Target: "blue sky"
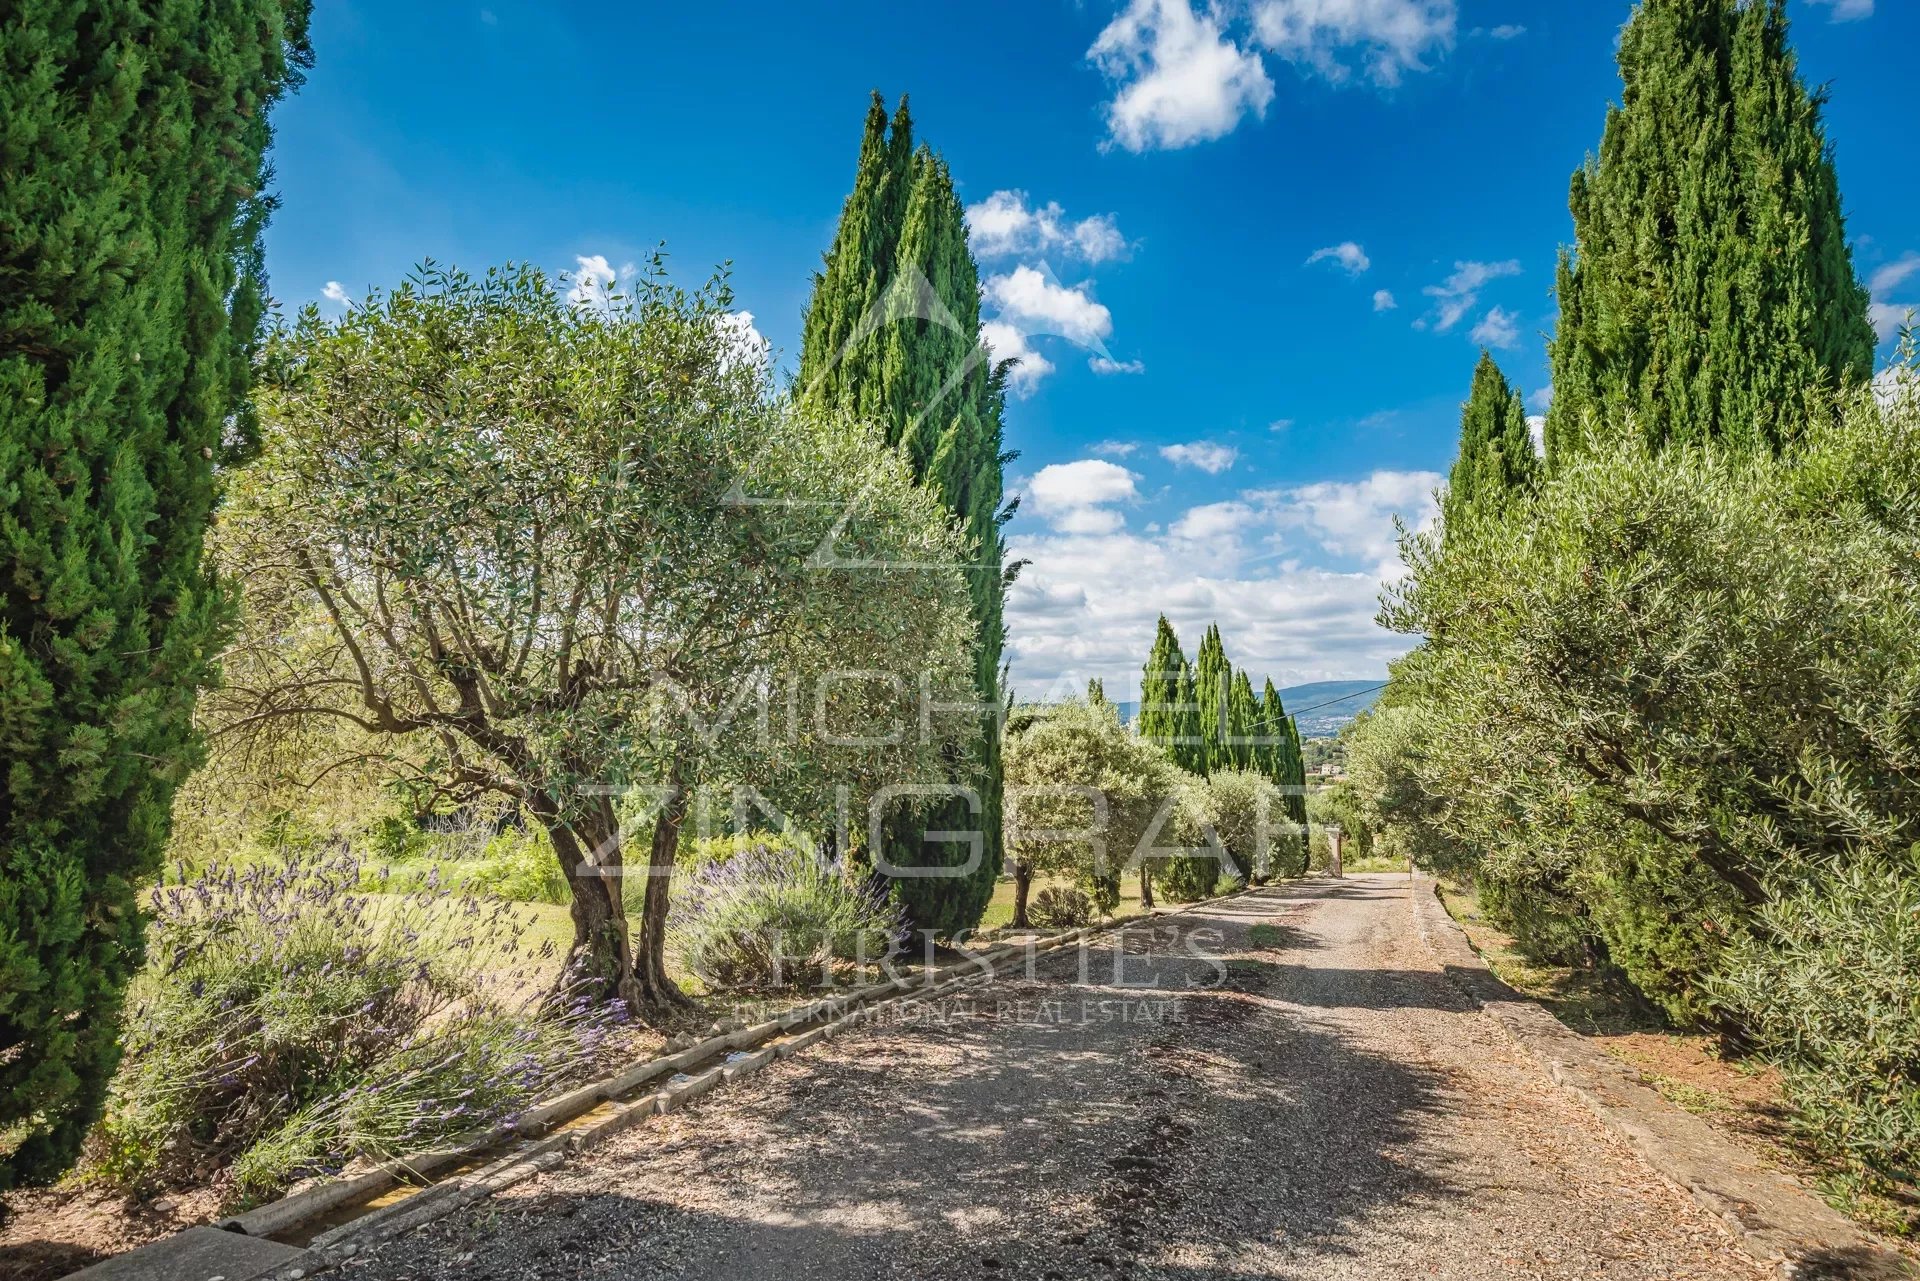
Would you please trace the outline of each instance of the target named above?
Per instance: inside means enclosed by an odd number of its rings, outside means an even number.
[[[275,295],[334,309],[429,257],[470,268],[527,259],[560,271],[619,269],[661,241],[689,280],[731,260],[738,308],[790,364],[810,282],[846,194],[868,91],[910,94],[918,135],[945,153],[972,211],[996,349],[1027,358],[1007,424],[1024,511],[1010,528],[1016,554],[1033,560],[1010,601],[1011,657],[1021,692],[1136,673],[1163,610],[1191,644],[1217,618],[1233,659],[1280,682],[1379,675],[1406,643],[1371,626],[1378,580],[1392,569],[1393,519],[1427,520],[1480,343],[1542,407],[1554,256],[1569,236],[1567,177],[1598,140],[1606,104],[1619,92],[1611,55],[1625,0],[1225,0],[1024,0],[966,5],[364,3],[330,0],[315,7],[316,68],[276,117],[279,211],[267,239]],[[1920,297],[1920,174],[1911,163],[1914,50],[1920,48],[1920,3],[1895,0],[1796,0],[1791,7],[1803,76],[1831,87],[1830,125],[1859,269],[1887,317]]]

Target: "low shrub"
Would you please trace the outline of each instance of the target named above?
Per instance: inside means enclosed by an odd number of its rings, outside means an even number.
[[[1029,906],[1028,918],[1036,928],[1053,930],[1077,928],[1090,924],[1097,918],[1096,905],[1088,895],[1079,889],[1070,887],[1050,887],[1040,891]]]
[[[807,850],[785,845],[764,845],[678,876],[668,923],[668,947],[682,969],[714,991],[794,988],[831,978],[834,963],[880,961],[904,940],[905,914],[880,884],[852,884],[840,869]]]
[[[213,1184],[230,1203],[256,1201],[305,1176],[335,1171],[356,1160],[392,1157],[504,1119],[595,1067],[621,1015],[577,983],[540,984],[541,958],[521,947],[522,923],[505,902],[452,893],[435,882],[407,894],[364,893],[362,865],[349,856],[296,858],[279,867],[218,865],[154,889],[148,965],[132,989],[123,1058],[89,1156],[93,1174],[130,1192]]]
[[[1726,967],[1711,991],[1740,1014],[1754,1038],[1781,1064],[1787,1096],[1798,1108],[1800,1124],[1820,1146],[1856,1167],[1909,1184],[1920,1180],[1920,969],[1920,845],[1901,858],[1861,860],[1842,871],[1817,878],[1796,892],[1779,896],[1760,910],[1762,931],[1748,932],[1729,949]]]

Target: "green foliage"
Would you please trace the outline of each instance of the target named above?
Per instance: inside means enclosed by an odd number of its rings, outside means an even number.
[[[1822,1146],[1872,1173],[1910,1183],[1920,1181],[1920,1009],[1913,998],[1920,989],[1920,846],[1898,858],[1845,864],[1816,882],[1782,891],[1760,909],[1761,930],[1739,936],[1715,990],[1717,999],[1742,1011],[1752,1035],[1775,1052],[1785,1070],[1786,1089],[1805,1127]]]
[[[1184,773],[1175,780],[1172,807],[1163,807],[1153,846],[1145,852],[1154,867],[1154,883],[1174,902],[1191,902],[1214,895],[1222,882],[1243,880],[1244,869],[1237,868],[1221,838],[1217,796],[1208,779]]]
[[[1541,955],[1612,965],[1673,1017],[1747,1027],[1755,1014],[1712,987],[1731,947],[1752,936],[1775,948],[1774,899],[1820,893],[1840,870],[1878,865],[1894,875],[1920,831],[1920,659],[1911,643],[1920,615],[1920,401],[1856,393],[1835,413],[1819,409],[1785,454],[1725,454],[1671,446],[1656,456],[1633,438],[1568,461],[1509,519],[1407,544],[1411,576],[1391,594],[1386,620],[1429,639],[1395,669],[1397,698],[1372,720],[1399,739],[1368,729],[1351,746],[1356,785],[1390,821],[1412,825],[1414,851],[1470,868],[1489,910]]]
[[[155,919],[151,962],[133,987],[126,1051],[99,1134],[92,1172],[114,1186],[138,1193],[216,1184],[228,1201],[258,1201],[301,1177],[337,1170],[351,1160],[399,1156],[504,1119],[562,1083],[590,1073],[612,1023],[610,1014],[528,981],[535,956],[520,944],[521,926],[506,906],[429,887],[406,893],[362,892],[363,870],[353,859],[331,858],[249,867],[216,866],[189,881],[163,884],[151,896]]]
[[[330,322],[311,309],[273,339],[263,381],[264,455],[236,488],[218,551],[249,588],[244,633],[213,712],[238,745],[317,718],[351,727],[336,749],[401,759],[456,802],[505,798],[541,827],[572,895],[576,950],[631,1003],[669,1000],[662,961],[670,863],[687,797],[700,782],[750,778],[790,810],[824,812],[841,782],[857,790],[947,760],[972,720],[936,715],[926,731],[870,749],[833,749],[808,732],[762,734],[741,707],[768,672],[808,703],[847,652],[883,668],[924,672],[940,688],[971,672],[973,626],[959,562],[967,550],[938,501],[914,483],[904,462],[862,427],[804,418],[773,392],[770,369],[744,357],[733,340],[724,281],[690,292],[671,285],[657,260],[627,290],[596,305],[570,305],[544,273],[523,266],[475,278],[426,267],[415,280]],[[649,789],[659,850],[646,893],[632,964],[618,878],[626,821],[613,798],[626,787]],[[910,692],[839,682],[825,711],[834,726],[918,721]]]
[[[680,880],[670,921],[669,948],[683,969],[713,990],[793,989],[832,981],[834,961],[872,963],[884,959],[904,934],[902,913],[881,884],[854,884],[841,867],[826,862],[809,849],[762,844],[726,859],[707,863]]]
[[[1153,647],[1143,671],[1137,728],[1140,738],[1161,748],[1172,762],[1187,770],[1198,770],[1205,756],[1200,710],[1196,703],[1192,672],[1173,628],[1163,614],[1158,621]]]
[[[1026,723],[1010,727],[1003,752],[1008,790],[1005,842],[1009,853],[1039,875],[1070,874],[1085,888],[1110,884],[1116,905],[1119,880],[1149,843],[1163,808],[1168,808],[1185,775],[1167,759],[1162,749],[1127,730],[1112,703],[1089,704],[1075,701],[1049,707]]]
[[[171,795],[200,752],[192,721],[196,690],[210,681],[230,615],[229,588],[202,565],[202,539],[216,502],[216,459],[244,455],[253,434],[245,397],[265,293],[259,236],[273,201],[264,191],[269,111],[307,63],[305,0],[249,0],[216,9],[88,3],[10,7],[0,26],[0,469],[0,1067],[0,1187],[59,1176],[97,1115],[118,1055],[122,995],[143,947],[133,885],[153,870],[166,839]]]
[[[1492,509],[1496,514],[1505,508],[1513,495],[1533,486],[1542,467],[1535,452],[1521,394],[1511,386],[1488,352],[1483,349],[1463,411],[1458,456],[1450,474],[1441,509],[1447,526],[1464,524],[1477,511]]]
[[[1228,740],[1230,732],[1229,698],[1233,675],[1217,623],[1209,626],[1197,651],[1193,681],[1195,698],[1198,703],[1202,740],[1197,765],[1186,766],[1194,773],[1209,774],[1215,769],[1231,767],[1233,752]]]
[[[1623,434],[1649,443],[1722,441],[1740,450],[1779,448],[1808,420],[1809,394],[1859,382],[1871,374],[1875,336],[1867,318],[1868,296],[1853,273],[1835,170],[1820,119],[1824,98],[1801,83],[1787,35],[1784,0],[1643,0],[1621,35],[1617,58],[1623,83],[1621,104],[1609,111],[1599,152],[1571,181],[1576,248],[1562,256],[1556,291],[1561,313],[1550,351],[1554,397],[1546,426],[1552,461]]]
[[[1037,894],[1029,908],[1029,917],[1036,929],[1059,930],[1078,928],[1092,923],[1099,915],[1110,914],[1117,905],[1117,897],[1102,910],[1084,890],[1072,887],[1048,887]]]
[[[801,401],[830,415],[873,424],[957,519],[968,545],[961,555],[976,628],[969,685],[949,696],[978,704],[970,753],[954,752],[937,777],[974,790],[979,804],[956,798],[893,816],[878,852],[889,865],[905,868],[974,866],[970,872],[897,878],[894,890],[918,927],[949,934],[979,923],[1002,866],[1000,733],[1004,600],[1014,570],[1005,567],[1001,527],[1012,512],[1003,501],[1005,367],[995,368],[981,336],[979,273],[968,247],[964,210],[944,160],[923,146],[916,151],[905,97],[889,123],[877,92],[868,113],[854,184],[806,312],[797,385]],[[964,842],[928,841],[929,831],[979,832],[978,854]],[[899,669],[912,684],[920,669]]]
[[[1213,828],[1244,879],[1259,881],[1275,877],[1299,876],[1306,868],[1306,841],[1290,822],[1282,791],[1265,775],[1245,768],[1218,771],[1207,779]]]

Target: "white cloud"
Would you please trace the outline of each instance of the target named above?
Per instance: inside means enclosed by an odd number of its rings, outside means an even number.
[[[1111,698],[1132,698],[1159,613],[1165,612],[1191,650],[1209,622],[1220,623],[1233,663],[1282,686],[1312,680],[1379,676],[1412,642],[1375,625],[1382,568],[1398,574],[1393,517],[1430,528],[1436,514],[1431,491],[1441,482],[1435,473],[1388,473],[1357,481],[1256,493],[1192,508],[1163,533],[1110,524],[1105,533],[1015,532],[1008,552],[1033,562],[1013,586],[1008,602],[1009,656],[1021,698],[1077,690],[1090,676],[1104,677]],[[1360,565],[1309,564],[1314,548],[1328,549]],[[1097,495],[1125,492],[1109,478]]]
[[[1025,190],[1000,190],[966,209],[971,248],[982,258],[1051,252],[1069,253],[1093,264],[1126,257],[1131,248],[1112,214],[1099,214],[1070,222],[1058,202],[1032,207]]]
[[[1399,515],[1411,528],[1430,528],[1438,513],[1434,492],[1444,479],[1435,472],[1381,470],[1358,482],[1319,482],[1268,495],[1277,500],[1276,510],[1282,525],[1303,528],[1329,554],[1371,564],[1382,579],[1401,575],[1394,518]]]
[[[1268,430],[1275,433],[1285,432],[1293,426],[1295,420],[1291,418],[1278,418],[1269,423]]]
[[[349,294],[341,282],[328,280],[322,291],[322,296],[326,299],[340,305],[350,305],[351,301]]]
[[[1010,273],[990,276],[982,286],[984,296],[998,308],[1000,321],[1019,327],[1025,335],[1048,334],[1064,337],[1083,346],[1096,346],[1112,333],[1111,311],[1087,295],[1084,286],[1068,287],[1031,266],[1020,265]]]
[[[1473,342],[1492,348],[1510,348],[1518,344],[1519,332],[1516,314],[1496,306],[1489,309],[1481,320],[1470,332],[1470,337]]]
[[[1105,440],[1089,446],[1089,452],[1099,457],[1127,457],[1136,452],[1140,446],[1135,442],[1127,441]]]
[[[577,266],[568,295],[569,304],[576,307],[605,307],[609,293],[616,277],[615,271],[605,255],[576,256]]]
[[[1893,295],[1911,276],[1920,271],[1920,253],[1909,252],[1898,260],[1885,264],[1873,272],[1868,282],[1872,298],[1868,316],[1879,338],[1884,341],[1896,334],[1906,322],[1910,312],[1920,313],[1920,301],[1897,301]]]
[[[1356,68],[1377,86],[1390,87],[1399,84],[1405,73],[1426,70],[1428,54],[1444,54],[1454,44],[1457,20],[1455,0],[1256,0],[1253,9],[1254,29],[1260,44],[1293,62],[1307,66],[1334,83],[1348,82]]]
[[[1173,524],[1169,532],[1174,538],[1198,541],[1213,541],[1237,536],[1256,516],[1255,510],[1245,503],[1237,501],[1223,501],[1192,508]]]
[[[1162,457],[1178,466],[1192,466],[1209,474],[1217,475],[1231,468],[1237,459],[1237,448],[1207,441],[1196,441],[1164,446],[1159,451]]]
[[[1103,375],[1124,374],[1140,374],[1145,372],[1144,363],[1138,359],[1125,361],[1116,360],[1106,356],[1093,356],[1089,362],[1089,368],[1097,374]]]
[[[1362,247],[1351,240],[1334,246],[1324,247],[1311,254],[1306,261],[1308,266],[1328,259],[1335,261],[1351,275],[1358,275],[1368,270],[1372,263]]]
[[[1527,30],[1526,26],[1515,24],[1501,24],[1490,29],[1487,33],[1493,39],[1503,41],[1511,40],[1525,34]]]
[[[1876,296],[1886,295],[1920,270],[1920,253],[1909,252],[1898,260],[1881,266],[1873,272],[1868,282],[1870,291]]]
[[[1398,305],[1391,291],[1384,289],[1375,290],[1372,299],[1375,312],[1382,312],[1396,309]]]
[[[1100,33],[1087,55],[1119,87],[1106,112],[1111,144],[1136,152],[1180,148],[1227,135],[1248,112],[1262,118],[1275,90],[1257,54],[1244,50],[1224,34],[1217,12],[1195,13],[1190,0],[1130,0],[1126,8]]]
[[[1010,358],[1018,361],[1009,374],[1008,387],[1016,396],[1028,396],[1043,378],[1054,371],[1056,366],[1028,343],[1026,335],[1016,326],[997,320],[989,320],[982,324],[982,336],[996,362]]]
[[[1549,383],[1527,395],[1526,402],[1528,406],[1544,413],[1551,406],[1554,396],[1553,384]]]
[[[1438,332],[1448,332],[1473,309],[1478,300],[1480,290],[1492,280],[1519,274],[1521,270],[1518,260],[1507,260],[1502,262],[1456,261],[1454,273],[1443,284],[1425,287],[1422,293],[1436,300],[1433,312],[1420,322],[1421,328],[1429,325]]]
[[[1526,421],[1536,456],[1544,457],[1546,452],[1545,443],[1545,431],[1546,419],[1544,415],[1529,415]]]
[[[1136,475],[1120,465],[1101,459],[1087,459],[1044,467],[1024,487],[1028,507],[1063,535],[1100,535],[1118,532],[1124,525],[1124,517],[1110,506],[1137,498]]]
[[[1869,305],[1869,319],[1879,339],[1884,342],[1897,334],[1902,326],[1908,324],[1909,313],[1920,313],[1920,302],[1906,303],[1874,302]]]
[[[757,330],[752,311],[725,312],[714,317],[714,324],[726,347],[723,362],[764,366],[769,358],[771,349],[769,340]]]
[[[1875,0],[1811,0],[1812,3],[1828,6],[1832,9],[1830,21],[1837,23],[1866,19],[1874,15],[1875,7]]]

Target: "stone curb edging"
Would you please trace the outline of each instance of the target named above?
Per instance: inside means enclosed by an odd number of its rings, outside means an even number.
[[[1858,1278],[1862,1281],[1891,1281],[1920,1277],[1920,1269],[1790,1179],[1643,1084],[1633,1068],[1575,1033],[1541,1005],[1520,995],[1495,975],[1439,899],[1437,882],[1422,872],[1410,880],[1411,912],[1417,928],[1455,988],[1494,1018],[1515,1041],[1541,1061],[1555,1082],[1572,1093],[1660,1176],[1724,1222],[1744,1250],[1784,1279]]]
[[[537,1175],[651,1117],[675,1111],[712,1090],[875,1018],[883,1006],[938,998],[1003,976],[1002,964],[1237,898],[1252,888],[1244,886],[1223,895],[991,949],[953,965],[878,983],[803,1006],[755,1026],[708,1039],[677,1053],[643,1061],[614,1076],[580,1086],[524,1113],[515,1126],[502,1126],[473,1137],[470,1141],[384,1165],[365,1175],[296,1194],[218,1223],[221,1229],[261,1237],[298,1226],[340,1206],[377,1195],[407,1174],[422,1175],[461,1164],[513,1138],[553,1127],[543,1138],[521,1137],[489,1163],[432,1184],[400,1200],[370,1209],[313,1238],[294,1261],[260,1274],[254,1281],[295,1281],[331,1269],[370,1246],[419,1227]],[[647,1081],[726,1052],[757,1045],[762,1048],[636,1098],[617,1099]],[[822,1016],[831,1021],[780,1040],[790,1029]],[[610,1106],[607,1116],[569,1125]]]

